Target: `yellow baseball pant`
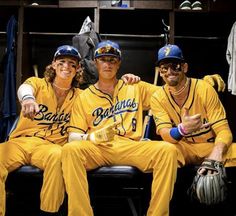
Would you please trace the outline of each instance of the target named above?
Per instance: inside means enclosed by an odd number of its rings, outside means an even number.
[[[205,157],[206,157],[211,153],[214,146],[214,143],[197,143],[199,144],[193,143],[188,143],[181,141],[177,144],[175,144],[177,148],[181,153],[184,159],[184,161],[182,165],[187,164],[194,164],[198,165],[201,164]],[[228,150],[224,156],[225,166],[227,167],[236,166],[236,143],[232,143],[228,149]]]
[[[89,141],[75,141],[65,144],[62,148],[62,165],[63,173],[66,189],[68,196],[68,216],[93,216],[93,211],[90,202],[87,178],[86,171],[105,165],[129,165],[134,166],[145,172],[153,172],[153,180],[151,190],[152,195],[147,215],[150,216],[169,216],[169,203],[172,197],[177,170],[178,163],[177,160],[178,155],[176,147],[172,144],[162,141],[142,141],[138,142],[127,139],[116,138],[113,142],[95,145]]]
[[[44,170],[44,174],[43,183],[40,195],[41,204],[40,206],[41,210],[48,212],[57,212],[64,199],[64,192],[65,194],[64,184],[61,167],[61,146],[54,144],[42,139],[34,137],[19,137],[0,144],[0,216],[4,216],[5,212],[6,198],[5,183],[8,173],[18,168],[23,165],[28,164],[33,165],[43,170]]]

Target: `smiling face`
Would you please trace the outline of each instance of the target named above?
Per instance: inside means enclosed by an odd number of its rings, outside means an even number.
[[[178,86],[182,85],[183,81],[185,78],[185,73],[186,73],[188,69],[188,65],[189,64],[178,61],[171,60],[167,60],[160,63],[159,69],[160,75],[167,85],[174,87],[178,87]]]
[[[55,70],[56,74],[56,78],[55,79],[63,80],[67,82],[72,82],[72,80],[76,74],[76,73],[80,66],[77,59],[73,57],[67,56],[60,56],[53,61],[52,65]]]

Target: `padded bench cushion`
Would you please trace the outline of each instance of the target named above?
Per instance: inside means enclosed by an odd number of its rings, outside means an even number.
[[[102,178],[120,178],[125,179],[123,178],[131,179],[140,175],[143,174],[138,168],[130,166],[102,166],[104,167],[100,167],[94,170],[88,171],[88,175],[91,177]]]
[[[87,172],[89,177],[98,178],[114,178],[131,179],[135,177],[138,177],[143,174],[138,168],[130,166],[104,166]],[[9,175],[20,176],[26,176],[24,177],[31,176],[42,176],[43,172],[43,171],[36,167],[28,165],[24,165],[18,169],[9,174]]]
[[[40,169],[34,166],[26,165],[23,166],[15,170],[9,174],[10,176],[14,175],[15,176],[25,176],[23,177],[34,176],[41,177],[43,175],[43,171]]]

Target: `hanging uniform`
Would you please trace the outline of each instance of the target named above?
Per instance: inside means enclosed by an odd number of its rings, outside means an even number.
[[[4,80],[3,87],[4,85],[3,98],[3,103],[1,109],[2,107],[1,113],[2,111],[2,119],[0,119],[0,132],[1,136],[0,141],[2,141],[6,140],[6,138],[15,120],[17,115],[16,96],[16,43],[17,21],[14,16],[11,16],[10,20],[8,21],[7,28],[7,46],[6,53],[4,57]]]
[[[236,38],[236,22],[235,22],[232,27],[231,31],[228,38],[228,42],[226,54],[226,58],[229,65],[228,85],[228,90],[234,95],[236,95]]]

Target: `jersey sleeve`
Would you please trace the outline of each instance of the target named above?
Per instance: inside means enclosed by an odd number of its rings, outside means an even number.
[[[80,95],[78,95],[76,99],[72,108],[70,120],[70,125],[68,129],[68,132],[75,132],[84,134],[85,133],[88,131],[88,126],[86,118],[86,114],[84,108]]]
[[[203,100],[205,100],[206,108],[207,112],[208,120],[211,124],[211,126],[213,129],[214,130],[223,125],[228,124],[228,122],[226,118],[226,113],[224,108],[219,98],[219,97],[214,88],[207,83],[204,85],[207,85],[207,90],[206,88],[205,94],[202,94]]]
[[[162,128],[171,128],[172,126],[172,124],[168,114],[165,109],[165,108],[161,102],[162,99],[161,94],[162,89],[160,88],[152,95],[151,100],[151,108],[153,116],[154,121],[156,126],[156,130],[157,132]]]
[[[143,109],[146,110],[150,109],[150,101],[151,97],[155,91],[159,89],[161,87],[145,82],[141,81],[139,84],[141,91],[141,93]]]
[[[32,86],[34,90],[35,95],[36,94],[38,90],[42,85],[42,83],[44,79],[36,77],[31,77],[27,79],[24,81],[24,84],[28,84]]]

